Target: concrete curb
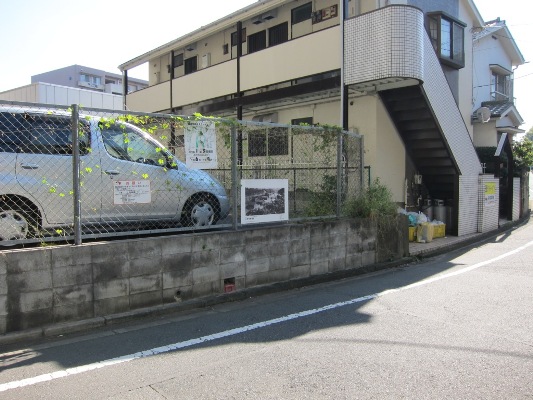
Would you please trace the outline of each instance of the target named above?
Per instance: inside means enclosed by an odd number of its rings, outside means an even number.
[[[418,260],[442,254],[488,240],[501,234],[527,224],[530,218],[530,214],[520,220],[507,224],[494,231],[480,234],[473,237],[434,249],[429,248],[420,254],[384,263],[378,263],[355,269],[344,270],[306,278],[245,289],[234,292],[176,303],[162,305],[134,310],[128,312],[70,322],[53,324],[42,327],[0,335],[0,345],[6,345],[21,342],[31,342],[45,338],[80,332],[135,320],[145,317],[161,316],[174,313],[204,308],[227,302],[239,301],[253,297],[329,282],[402,266]]]

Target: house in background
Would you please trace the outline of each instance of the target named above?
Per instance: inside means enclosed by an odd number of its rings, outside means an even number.
[[[0,93],[0,100],[71,106],[73,104],[78,104],[84,107],[117,110],[123,110],[123,80],[121,75],[78,65],[74,65],[31,77],[31,84],[5,91]],[[130,79],[128,90],[133,91],[142,89],[148,86],[147,80]]]
[[[427,199],[446,203],[446,223],[450,233],[461,235],[482,231],[487,224],[480,224],[480,219],[498,222],[498,212],[479,205],[485,183],[474,143],[473,105],[474,69],[473,53],[474,35],[484,23],[472,0],[352,0],[341,3],[337,0],[265,0],[251,5],[125,63],[119,66],[127,79],[129,69],[148,63],[149,88],[125,95],[128,110],[188,115],[198,112],[205,115],[285,123],[335,124],[365,136],[365,161],[372,178],[377,177],[390,188],[396,201],[407,209],[420,209]],[[268,136],[264,152],[253,156],[268,157]]]
[[[492,155],[492,157],[483,159],[486,172],[494,173],[499,179],[500,215],[508,219],[513,219],[513,192],[516,188],[514,183],[512,143],[515,135],[526,132],[518,127],[524,122],[517,109],[513,95],[514,83],[514,70],[526,62],[514,40],[505,22],[499,19],[486,22],[483,27],[475,28],[473,34],[473,99],[474,112],[472,116],[474,145],[487,156]]]

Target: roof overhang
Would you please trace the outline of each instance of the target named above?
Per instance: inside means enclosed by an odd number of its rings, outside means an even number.
[[[513,126],[503,126],[501,127],[496,127],[497,132],[505,133],[518,134],[525,133],[525,130],[517,128]]]
[[[519,126],[523,124],[524,122],[523,118],[521,117],[516,108],[513,104],[503,112],[500,115],[500,119],[503,118],[507,117],[508,118],[512,121],[515,126]]]
[[[525,63],[525,60],[504,20],[500,22],[499,17],[497,20],[491,21],[487,24],[483,23],[483,24],[475,28],[475,32],[473,38],[474,41],[480,41],[487,37],[490,37],[494,39],[498,39],[509,58],[513,67],[521,65]]]

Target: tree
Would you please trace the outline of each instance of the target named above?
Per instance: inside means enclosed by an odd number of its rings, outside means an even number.
[[[513,151],[515,166],[519,169],[528,168],[533,165],[533,141],[526,137],[521,141],[513,143]],[[527,134],[531,133],[533,136],[533,127]]]
[[[526,132],[525,138],[530,139],[528,140],[533,141],[533,127],[531,127],[527,133]]]

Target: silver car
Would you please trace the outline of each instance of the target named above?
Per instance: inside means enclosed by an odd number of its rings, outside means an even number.
[[[165,221],[186,226],[210,226],[228,215],[230,208],[229,199],[221,183],[204,171],[189,168],[177,159],[160,143],[149,134],[131,124],[92,117],[79,117],[81,221],[83,226],[94,226],[119,227],[132,222],[147,224],[157,221]],[[0,245],[3,241],[24,239],[48,230],[59,230],[63,227],[72,226],[74,213],[73,196],[72,133],[70,116],[51,112],[40,112],[22,109],[0,108]]]

